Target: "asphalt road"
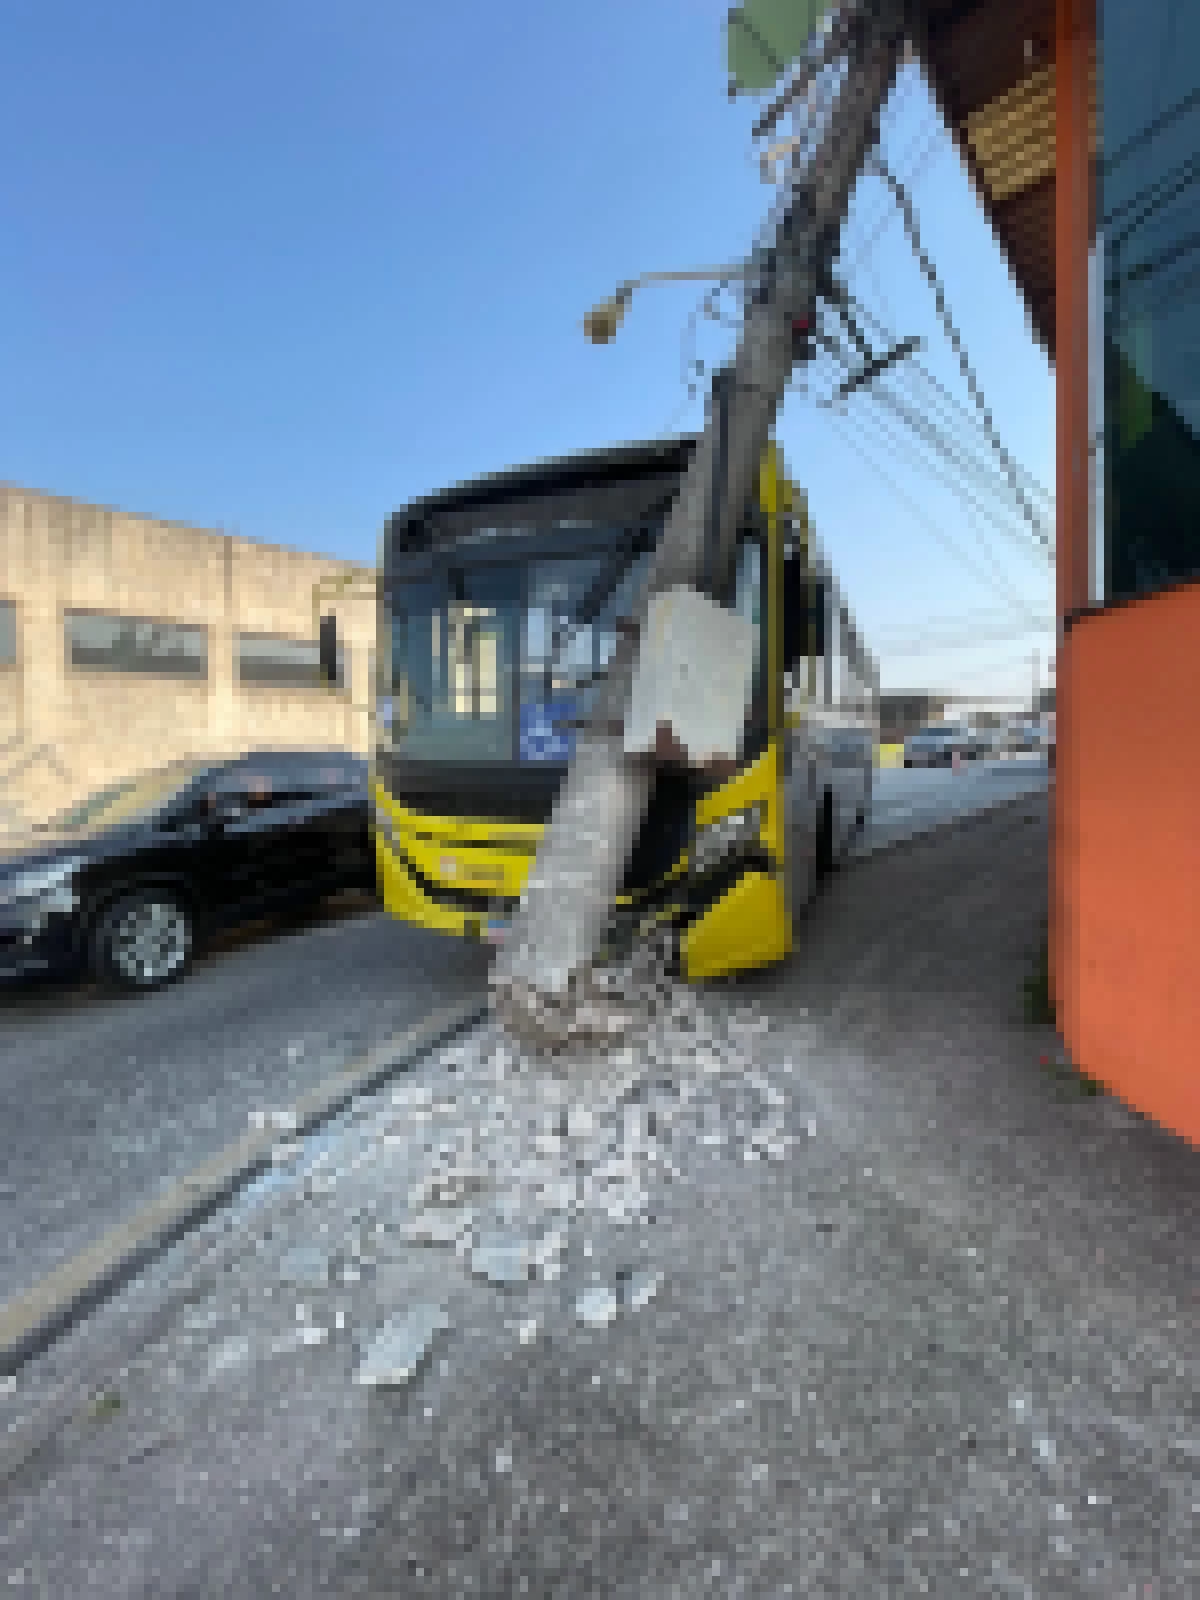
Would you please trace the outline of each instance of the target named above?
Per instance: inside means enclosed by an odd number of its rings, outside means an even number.
[[[111,1357],[104,1387],[8,1485],[0,1518],[0,1577],[9,1592],[116,1600],[497,1596],[688,1600],[694,1597],[1053,1596],[1055,1600],[1175,1599],[1199,1593],[1200,1361],[1188,1266],[1200,1199],[1193,1151],[1103,1098],[1071,1093],[1038,1063],[1053,1038],[1021,1022],[1020,992],[1046,897],[1047,805],[1041,797],[987,823],[838,876],[809,913],[813,934],[790,964],[698,1001],[691,990],[626,1061],[575,1062],[568,1081],[510,1058],[502,1040],[465,1039],[348,1118],[269,1224],[243,1206],[225,1255],[139,1352]],[[458,1211],[513,1235],[551,1215],[564,1226],[554,1274],[502,1271],[410,1237],[407,1224]],[[355,1382],[382,1326],[423,1306],[446,1312],[436,1345],[383,1390]],[[35,1399],[23,1373],[9,1410]]]
[[[184,983],[149,996],[110,997],[88,986],[51,984],[0,993],[0,1125],[5,1129],[0,1189],[0,1302],[23,1290],[128,1216],[162,1184],[179,1178],[245,1131],[252,1112],[285,1107],[347,1060],[432,1010],[481,989],[490,957],[486,949],[414,930],[359,904],[285,933],[267,926],[248,931],[201,961]],[[866,849],[1045,783],[1045,763],[1036,761],[975,764],[962,773],[886,771],[877,775],[874,815],[862,843]]]
[[[1049,776],[1045,756],[1020,756],[1004,759],[970,762],[957,772],[943,768],[906,770],[899,767],[876,772],[871,814],[858,848],[861,853],[944,821],[982,809],[1016,796],[1044,791]]]
[[[0,1301],[20,1292],[121,1220],[165,1182],[181,1176],[244,1132],[253,1111],[285,1107],[348,1059],[433,1009],[480,989],[489,957],[486,949],[406,927],[361,903],[289,930],[259,926],[201,960],[182,984],[145,996],[109,996],[89,986],[50,984],[0,994],[0,1125],[4,1130],[4,1157],[0,1182]]]

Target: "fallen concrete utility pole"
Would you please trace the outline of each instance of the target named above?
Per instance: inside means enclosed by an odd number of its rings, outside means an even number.
[[[588,726],[580,731],[573,760],[531,870],[521,905],[493,967],[491,986],[498,1016],[516,1037],[551,1050],[582,1032],[610,1032],[591,974],[650,795],[655,775],[652,761],[625,756],[623,734],[640,638],[652,595],[677,585],[697,585],[714,548],[718,557],[707,575],[715,593],[731,562],[737,532],[777,413],[796,364],[813,357],[818,292],[829,276],[854,185],[879,134],[879,117],[898,67],[906,36],[903,0],[860,0],[844,9],[832,34],[845,56],[846,69],[818,145],[810,157],[793,156],[772,239],[757,252],[747,284],[743,328],[734,360],[712,387],[707,422],[665,526],[632,627],[620,638]]]

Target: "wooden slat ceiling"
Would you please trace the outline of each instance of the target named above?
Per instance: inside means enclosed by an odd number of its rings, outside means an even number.
[[[1054,359],[1055,285],[1054,208],[1055,135],[1054,0],[923,0],[926,34],[919,47],[926,75],[1028,308],[1034,336]],[[1092,62],[1092,152],[1096,152],[1096,71]]]

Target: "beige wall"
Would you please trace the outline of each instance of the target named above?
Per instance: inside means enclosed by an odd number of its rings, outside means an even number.
[[[263,744],[368,749],[369,656],[374,636],[374,599],[366,580],[322,607],[336,612],[346,647],[348,697],[337,696],[319,688],[280,688],[238,683],[234,639],[239,630],[311,641],[313,634],[313,586],[321,579],[354,574],[369,581],[370,568],[0,484],[0,598],[16,602],[17,665],[0,667],[0,825],[37,818],[104,783],[179,755],[232,751]],[[71,667],[68,658],[63,614],[73,609],[204,626],[209,640],[207,681]]]

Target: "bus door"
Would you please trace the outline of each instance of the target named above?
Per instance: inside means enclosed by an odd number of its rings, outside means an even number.
[[[785,801],[791,856],[791,877],[802,903],[810,897],[817,870],[817,850],[827,786],[826,730],[824,724],[827,585],[812,570],[803,546],[788,554],[783,564],[783,663],[784,677],[783,758]]]

